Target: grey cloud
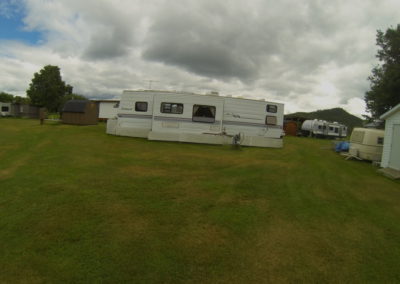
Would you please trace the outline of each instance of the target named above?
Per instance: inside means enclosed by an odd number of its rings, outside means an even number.
[[[234,77],[244,79],[248,79],[254,76],[257,70],[257,64],[245,56],[226,49],[222,46],[218,44],[198,42],[182,42],[178,45],[172,44],[164,42],[164,45],[156,46],[149,48],[144,54],[145,59],[157,61],[172,65],[176,65],[196,74],[211,77],[226,79]]]
[[[129,32],[123,29],[113,28],[112,29],[104,27],[104,30],[93,35],[88,46],[83,54],[84,59],[94,60],[111,59],[129,54],[129,50],[131,42]]]
[[[146,80],[158,80],[152,86],[161,89],[176,89],[203,93],[213,90],[226,94],[271,98],[284,101],[294,109],[298,106],[309,109],[319,104],[313,104],[321,95],[335,103],[346,104],[354,98],[362,98],[368,86],[367,77],[376,61],[375,29],[383,29],[396,24],[400,16],[399,4],[386,0],[378,6],[371,0],[353,2],[338,0],[327,2],[316,1],[268,0],[239,1],[233,0],[186,0],[184,4],[180,1],[119,0],[116,6],[109,1],[83,0],[38,1],[24,0],[34,12],[28,19],[33,30],[43,29],[49,32],[45,42],[35,50],[29,47],[13,51],[13,55],[21,60],[20,69],[26,68],[26,63],[34,62],[36,71],[51,59],[51,64],[58,64],[66,75],[66,80],[74,86],[74,90],[91,97],[119,95],[122,89],[147,88]],[[23,82],[10,70],[3,68],[0,83],[7,86],[25,86],[34,72]]]
[[[86,6],[86,12],[79,15],[82,17],[88,22],[92,24],[91,36],[88,44],[83,53],[83,58],[90,60],[98,60],[113,59],[115,58],[129,55],[131,49],[135,42],[134,25],[129,15],[123,14],[108,2],[96,3],[97,7],[94,9],[90,9]]]
[[[310,4],[303,2],[294,3],[287,1],[276,3],[269,0],[258,6],[247,7],[246,4],[236,4],[233,9],[230,1],[224,6],[219,2],[205,1],[203,5],[187,4],[193,9],[174,6],[165,9],[156,17],[147,37],[142,55],[145,60],[160,62],[172,66],[178,67],[198,75],[223,80],[237,78],[248,84],[264,76],[275,78],[274,72],[283,66],[289,70],[302,74],[316,71],[319,67],[332,61],[337,61],[339,65],[358,60],[356,49],[340,28],[343,24],[341,16],[335,14],[334,5]],[[277,55],[281,58],[279,64],[270,59]]]

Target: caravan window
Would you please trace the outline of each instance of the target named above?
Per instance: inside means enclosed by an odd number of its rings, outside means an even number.
[[[377,144],[379,145],[383,145],[384,143],[384,138],[382,137],[378,137],[377,140]]]
[[[183,104],[177,103],[170,103],[164,102],[162,103],[161,104],[161,113],[182,114],[183,112]]]
[[[215,122],[216,107],[214,106],[200,105],[194,105],[193,108],[193,112],[192,121],[196,122],[200,122],[211,123]]]
[[[266,116],[265,124],[268,125],[276,125],[277,123],[277,118],[274,116]]]
[[[2,106],[1,109],[2,112],[8,112],[9,111],[9,107],[7,106]]]
[[[266,111],[272,113],[277,113],[277,105],[272,105],[268,104],[266,108]]]
[[[135,111],[140,112],[147,112],[148,107],[148,103],[146,102],[136,102],[135,105]]]
[[[339,128],[335,128],[335,133],[339,133]]]

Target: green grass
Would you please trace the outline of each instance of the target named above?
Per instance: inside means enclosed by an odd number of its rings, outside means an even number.
[[[47,123],[41,127],[38,120],[16,119],[0,119],[0,283],[70,283],[93,282],[122,283],[167,283],[322,282],[400,282],[400,183],[381,176],[370,163],[346,161],[339,155],[327,149],[332,142],[306,138],[285,137],[284,149],[243,148],[236,150],[228,146],[218,146],[149,141],[141,139],[105,135],[105,124],[94,126],[72,126]]]

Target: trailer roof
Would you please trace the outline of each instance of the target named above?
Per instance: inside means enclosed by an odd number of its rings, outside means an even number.
[[[123,92],[133,92],[131,93],[141,92],[171,94],[176,94],[195,95],[202,96],[215,97],[235,99],[241,100],[258,101],[267,102],[265,103],[285,104],[282,102],[278,102],[268,101],[264,99],[255,99],[239,97],[234,97],[230,95],[223,96],[218,93],[201,94],[189,92],[181,91],[177,91],[157,90],[123,90]]]
[[[400,110],[400,104],[397,105],[382,115],[381,115],[380,119],[386,119],[393,114],[399,110]]]
[[[67,112],[80,113],[84,113],[85,111],[86,105],[91,102],[88,100],[69,100],[71,101],[67,101],[64,106],[62,112]]]

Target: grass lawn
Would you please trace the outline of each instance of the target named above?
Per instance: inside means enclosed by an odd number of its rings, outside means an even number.
[[[376,172],[377,168],[366,162],[348,161],[327,148],[331,145],[330,141],[305,138],[285,137],[284,149],[246,148],[236,150],[228,146],[219,146],[148,141],[141,139],[105,135],[105,124],[94,126],[72,126],[47,123],[41,127],[38,120],[2,118],[0,125],[0,283],[74,283],[85,282],[176,283],[183,282],[202,283],[291,282],[400,282],[400,182],[387,179]]]

